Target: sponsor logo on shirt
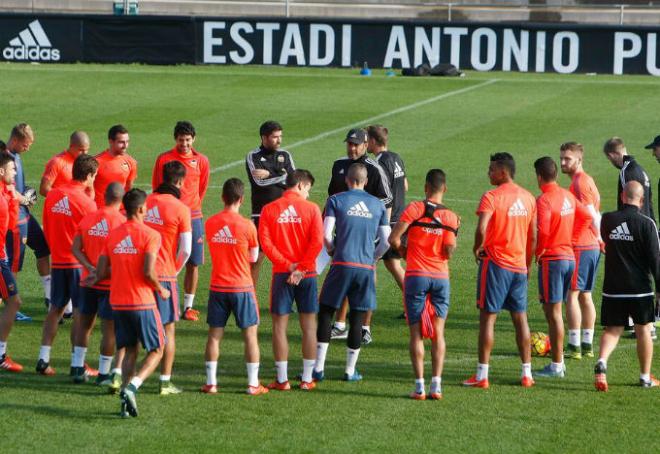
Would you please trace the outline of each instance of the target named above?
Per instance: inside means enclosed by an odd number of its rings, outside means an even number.
[[[438,228],[422,227],[422,231],[429,234],[440,236],[442,236],[443,232],[443,230],[442,228]]]
[[[394,178],[400,178],[405,176],[405,174],[403,170],[400,166],[398,162],[395,162],[394,174]]]
[[[228,226],[224,226],[223,228],[217,231],[211,240],[214,243],[237,244],[237,240],[233,236]]]
[[[518,198],[509,209],[508,212],[508,216],[511,217],[524,216],[528,216],[528,211],[521,200]]]
[[[109,227],[106,220],[104,218],[94,226],[90,228],[87,232],[89,236],[100,237],[107,237],[109,232]]]
[[[3,49],[2,55],[6,60],[29,61],[60,61],[60,50],[53,47],[50,41],[38,20],[34,20],[14,38],[10,40],[9,45]]]
[[[373,218],[373,216],[364,202],[360,201],[352,207],[347,211],[347,215],[360,217],[367,218]]]
[[[279,216],[277,220],[278,223],[302,223],[302,219],[298,215],[295,209],[292,205],[289,205]]]
[[[51,212],[56,213],[63,214],[67,216],[72,216],[72,213],[70,209],[69,203],[68,196],[64,196],[63,198],[59,200],[56,204],[52,206],[51,211]]]
[[[161,217],[157,206],[156,206],[151,209],[148,210],[146,215],[144,219],[144,222],[158,225],[163,225],[164,223]]]
[[[564,198],[564,199],[560,215],[562,216],[566,216],[574,213],[574,208],[571,204],[568,198]]]
[[[113,253],[118,254],[138,254],[138,250],[134,247],[131,236],[127,235],[122,241],[117,244],[113,250]]]
[[[624,222],[618,226],[614,229],[613,229],[609,235],[609,238],[613,240],[634,241],[634,237],[631,235],[626,222]]]

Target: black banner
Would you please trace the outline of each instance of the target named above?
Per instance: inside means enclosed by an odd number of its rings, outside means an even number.
[[[349,67],[367,64],[373,68],[409,68],[424,63],[451,63],[462,69],[534,72],[633,74],[660,75],[658,43],[659,27],[638,27],[550,24],[506,24],[361,21],[253,18],[247,19],[138,16],[128,17],[104,16],[0,15],[0,59],[7,61],[132,63],[169,64],[246,64]]]

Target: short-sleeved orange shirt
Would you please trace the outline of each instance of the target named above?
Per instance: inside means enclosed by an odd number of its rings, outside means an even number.
[[[583,206],[593,205],[596,211],[600,211],[600,195],[597,187],[592,177],[584,172],[574,174],[569,190]],[[580,233],[572,239],[575,249],[599,249],[599,233],[595,226]]]
[[[106,150],[96,156],[99,165],[94,184],[95,199],[98,209],[105,205],[104,199],[107,186],[111,183],[116,182],[120,183],[126,190],[128,182],[134,181],[137,177],[137,161],[128,154],[114,155],[108,150]]]
[[[67,151],[66,150],[52,157],[47,163],[42,177],[51,183],[51,189],[54,189],[72,181],[72,172],[73,164],[76,158]]]

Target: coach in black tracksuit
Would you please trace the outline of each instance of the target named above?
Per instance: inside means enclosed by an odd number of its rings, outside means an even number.
[[[617,211],[604,214],[601,221],[601,235],[605,244],[605,273],[602,296],[601,324],[606,328],[601,340],[599,363],[596,367],[596,387],[600,390],[607,390],[605,375],[607,359],[613,350],[630,316],[634,322],[640,360],[640,384],[646,387],[660,384],[650,376],[650,370],[653,347],[651,337],[655,298],[654,285],[657,291],[660,280],[660,243],[655,222],[649,217],[642,213],[644,188],[638,181],[632,181],[623,186],[622,207]]]

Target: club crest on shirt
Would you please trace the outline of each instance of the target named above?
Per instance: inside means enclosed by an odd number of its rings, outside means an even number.
[[[122,170],[127,171],[131,170],[129,164],[125,161],[121,163]]]
[[[280,155],[277,157],[277,161],[280,163],[284,163],[285,159],[284,156]]]
[[[197,161],[196,159],[192,159],[189,161],[189,165],[194,168],[198,167],[197,166]]]

